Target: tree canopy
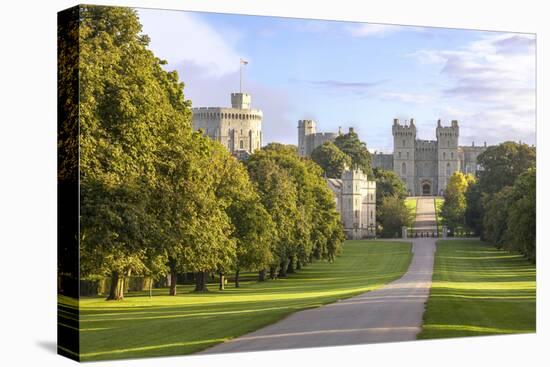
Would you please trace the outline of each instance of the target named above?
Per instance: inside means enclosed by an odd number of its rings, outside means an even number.
[[[361,169],[367,176],[372,176],[372,160],[370,152],[369,152],[365,143],[360,141],[357,134],[353,131],[351,131],[346,134],[339,135],[335,140],[334,143],[340,150],[351,158],[352,167]]]
[[[496,193],[506,186],[512,186],[517,178],[528,169],[534,167],[536,159],[536,152],[535,148],[527,145],[513,142],[505,142],[498,145],[490,147],[478,156],[478,162],[482,167],[479,173],[479,182],[481,191],[489,194]]]
[[[332,142],[326,142],[316,148],[315,148],[311,154],[311,159],[319,165],[323,170],[327,178],[340,178],[343,172],[346,168],[350,168],[352,164],[351,157],[343,152]]]

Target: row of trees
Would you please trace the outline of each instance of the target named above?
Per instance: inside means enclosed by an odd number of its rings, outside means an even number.
[[[238,287],[241,270],[259,271],[260,281],[269,273],[272,278],[285,275],[316,259],[333,260],[340,250],[343,239],[342,226],[331,195],[322,175],[322,170],[313,162],[300,159],[291,146],[271,145],[251,156],[246,165],[236,160],[223,146],[192,130],[190,104],[185,98],[176,72],[166,72],[161,65],[165,64],[148,49],[149,38],[141,33],[141,27],[135,10],[125,8],[84,6],[80,13],[80,59],[79,64],[80,86],[80,264],[81,276],[89,278],[111,276],[111,284],[108,299],[122,299],[125,279],[131,275],[158,277],[171,273],[170,295],[176,295],[176,273],[195,272],[196,291],[206,291],[206,273],[219,272],[221,288],[225,273],[234,272]],[[70,45],[60,45],[60,49],[70,49]]]
[[[465,227],[479,235],[499,248],[503,248],[514,251],[519,251],[532,261],[536,260],[536,149],[530,146],[513,142],[507,142],[491,147],[478,156],[478,162],[482,168],[478,173],[477,180],[471,176],[456,172],[452,175],[445,192],[445,202],[442,209],[442,215],[447,225],[452,229]]]
[[[313,150],[311,157],[322,169],[325,176],[331,178],[340,178],[344,169],[359,168],[377,183],[376,203],[377,207],[377,232],[384,237],[393,237],[396,233],[400,233],[403,226],[409,226],[413,219],[411,214],[405,205],[404,200],[408,194],[404,182],[392,171],[376,168],[372,168],[371,155],[364,142],[361,142],[355,132],[351,131],[346,134],[339,135],[334,142],[326,142]]]

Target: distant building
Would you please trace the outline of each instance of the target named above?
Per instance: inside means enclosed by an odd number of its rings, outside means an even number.
[[[394,141],[394,154],[388,154],[374,153],[372,166],[394,171],[405,183],[409,194],[414,196],[423,195],[442,195],[447,185],[449,177],[456,171],[473,174],[480,169],[477,163],[477,156],[486,150],[486,144],[482,146],[458,146],[459,132],[458,121],[453,120],[450,126],[442,126],[440,119],[436,128],[436,140],[426,140],[416,139],[416,127],[412,118],[409,124],[405,122],[402,126],[398,119],[394,119],[392,130]]]
[[[327,182],[335,197],[336,207],[341,216],[347,239],[357,239],[374,236],[376,229],[376,181],[368,181],[368,176],[359,170],[345,170],[340,179],[328,178]]]
[[[251,95],[246,93],[231,93],[231,108],[225,107],[201,107],[192,109],[193,115],[193,128],[197,130],[202,129],[204,134],[224,145],[232,154],[240,158],[246,157],[262,147],[262,124],[263,114],[261,110],[251,108]]]
[[[304,157],[310,157],[314,149],[319,146],[328,141],[333,141],[341,134],[340,130],[338,133],[328,132],[316,132],[316,122],[313,120],[298,120],[298,152],[299,156]],[[353,131],[351,127],[349,131]]]

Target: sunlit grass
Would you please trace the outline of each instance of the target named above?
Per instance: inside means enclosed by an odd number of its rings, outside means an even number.
[[[80,303],[81,358],[86,361],[94,360],[145,357],[193,353],[272,323],[296,311],[315,307],[377,288],[402,276],[408,267],[411,258],[410,245],[406,243],[371,241],[347,241],[344,246],[344,253],[332,264],[319,261],[284,279],[259,283],[251,279],[243,281],[238,289],[229,283],[225,291],[218,291],[214,284],[210,285],[211,292],[204,294],[192,293],[192,285],[178,286],[178,297],[169,297],[167,289],[154,289],[152,298],[145,292],[130,293],[120,302],[106,301],[101,297],[83,298]],[[65,307],[74,307],[75,303],[71,300],[60,298]],[[62,327],[73,325],[75,321],[61,323]]]
[[[424,317],[423,331],[417,336],[422,339],[465,336],[509,334],[534,332],[536,325],[536,299],[535,266],[526,261],[522,256],[503,251],[476,240],[465,240],[463,241],[438,241],[432,286]]]

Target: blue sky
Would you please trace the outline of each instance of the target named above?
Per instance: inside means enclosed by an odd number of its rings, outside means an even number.
[[[440,117],[445,125],[456,118],[461,128],[461,144],[470,145],[473,140],[478,144],[492,144],[507,140],[535,143],[535,36],[528,34],[314,20],[143,9],[138,9],[144,32],[151,37],[151,48],[157,56],[168,61],[166,69],[178,71],[181,80],[186,84],[185,93],[195,106],[229,106],[231,93],[239,90],[239,58],[250,61],[244,68],[243,91],[251,93],[253,106],[264,111],[263,129],[265,142],[297,143],[297,120],[308,118],[316,119],[318,131],[337,131],[338,127],[353,127],[371,150],[390,152],[392,148],[391,125],[394,117],[405,121],[414,117],[420,138],[434,139],[436,122]]]

